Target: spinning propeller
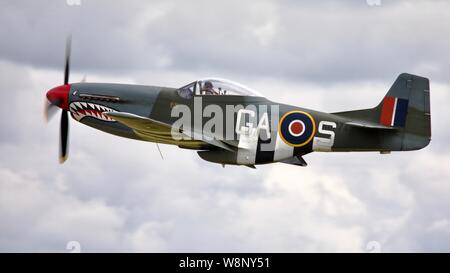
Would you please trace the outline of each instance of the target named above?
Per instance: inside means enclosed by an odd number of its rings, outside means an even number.
[[[44,112],[46,121],[48,121],[57,111],[59,107],[61,109],[60,130],[59,162],[62,163],[67,159],[68,153],[68,134],[69,130],[68,117],[68,100],[70,89],[69,79],[70,69],[71,41],[71,37],[68,37],[66,43],[65,59],[64,80],[64,84],[56,87],[49,90],[46,95],[47,99]]]

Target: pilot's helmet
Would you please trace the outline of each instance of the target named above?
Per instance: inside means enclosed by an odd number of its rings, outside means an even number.
[[[213,88],[213,84],[209,81],[206,81],[204,84],[204,88],[207,89],[212,89]]]

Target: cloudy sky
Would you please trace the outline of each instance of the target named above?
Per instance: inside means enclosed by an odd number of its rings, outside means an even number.
[[[450,251],[450,137],[448,105],[450,101],[450,22],[448,1],[368,1],[379,5],[368,5],[365,0],[333,1],[121,1],[81,0],[81,5],[70,5],[78,0],[18,1],[2,0],[0,6],[0,147],[0,251],[50,251],[65,252],[69,241],[79,241],[82,251],[139,251],[162,252],[187,251],[318,252],[415,251]],[[62,83],[65,38],[71,32],[73,36],[71,82],[78,82],[86,75],[88,81],[131,83],[177,87],[206,75],[232,79],[258,90],[272,100],[330,112],[370,107],[378,103],[401,71],[430,77],[433,139],[428,147],[420,151],[385,155],[374,153],[315,153],[304,157],[310,165],[305,168],[281,164],[258,166],[256,170],[244,167],[221,166],[202,161],[195,152],[161,144],[164,161],[154,144],[124,139],[102,133],[70,120],[70,159],[63,165],[58,164],[58,117],[46,125],[43,121],[42,111],[46,90]]]

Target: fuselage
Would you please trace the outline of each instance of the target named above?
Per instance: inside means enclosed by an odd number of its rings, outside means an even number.
[[[99,130],[119,136],[134,139],[176,145],[182,148],[198,150],[201,157],[209,161],[225,164],[253,165],[281,161],[297,156],[305,155],[313,151],[388,151],[396,149],[394,141],[382,141],[396,132],[363,130],[346,124],[351,120],[344,117],[271,101],[263,97],[255,96],[243,96],[197,95],[187,98],[180,96],[178,89],[164,87],[118,84],[90,83],[73,83],[70,88],[68,106],[72,117],[82,123]],[[198,137],[176,140],[169,134],[153,134],[145,131],[132,129],[108,117],[102,113],[112,111],[129,113],[148,118],[172,125],[180,119],[180,113],[174,113],[174,108],[185,105],[190,111],[191,126],[198,132],[209,131],[215,138],[236,148],[236,152],[226,151],[204,142]]]

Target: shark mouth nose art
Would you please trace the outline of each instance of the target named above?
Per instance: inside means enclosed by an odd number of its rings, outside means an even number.
[[[117,112],[117,111],[108,107],[101,105],[93,103],[81,102],[72,102],[69,107],[71,113],[74,118],[78,121],[79,121],[85,117],[91,117],[100,120],[108,122],[115,122],[115,120],[105,115],[104,112]]]

